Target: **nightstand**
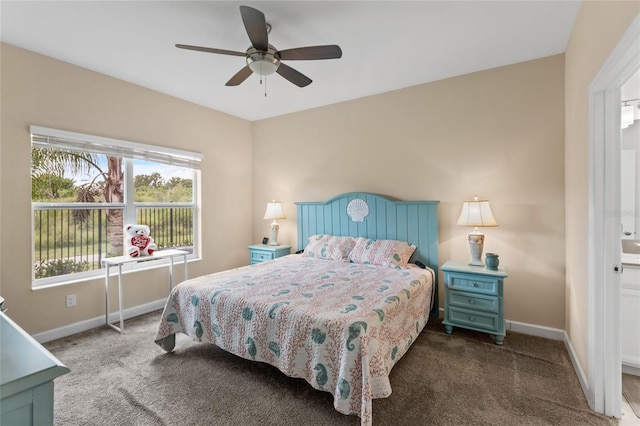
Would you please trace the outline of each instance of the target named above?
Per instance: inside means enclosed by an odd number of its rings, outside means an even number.
[[[266,261],[270,260],[290,254],[291,246],[282,245],[274,246],[267,245],[261,244],[249,246],[250,260],[250,264],[260,263]]]
[[[444,273],[444,307],[445,313],[443,323],[446,334],[452,334],[454,326],[494,334],[496,344],[502,346],[505,334],[504,315],[504,279],[509,277],[504,269],[492,270],[479,266],[473,266],[463,263],[448,261],[441,268]]]

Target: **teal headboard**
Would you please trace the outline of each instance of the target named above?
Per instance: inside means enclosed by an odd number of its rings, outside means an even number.
[[[297,202],[297,249],[302,250],[307,245],[309,237],[316,234],[323,234],[407,241],[417,247],[410,261],[420,261],[435,271],[435,283],[434,314],[438,313],[437,281],[438,271],[438,226],[437,207],[440,201],[396,201],[380,195],[360,192],[341,194],[324,202]]]

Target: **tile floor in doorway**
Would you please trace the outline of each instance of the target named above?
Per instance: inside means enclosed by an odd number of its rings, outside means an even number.
[[[622,398],[622,418],[619,422],[618,426],[640,426],[640,419],[636,416],[631,407],[624,396]]]

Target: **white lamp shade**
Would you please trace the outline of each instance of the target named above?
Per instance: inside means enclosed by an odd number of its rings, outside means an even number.
[[[275,201],[267,203],[267,205],[264,217],[265,220],[280,219],[286,219],[281,203],[274,200]]]
[[[476,196],[473,200],[464,202],[457,224],[458,225],[473,227],[483,227],[498,226],[498,224],[492,213],[488,200],[479,200]]]

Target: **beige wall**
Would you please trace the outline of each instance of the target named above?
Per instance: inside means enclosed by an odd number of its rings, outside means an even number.
[[[0,178],[2,203],[0,207],[0,294],[5,298],[11,317],[30,333],[36,333],[104,315],[104,290],[103,279],[48,289],[31,290],[30,138],[28,128],[32,124],[145,143],[198,151],[204,154],[201,177],[202,207],[203,261],[189,263],[190,276],[247,264],[247,246],[252,240],[251,184],[252,168],[251,123],[40,55],[8,45],[1,44],[1,87]],[[166,298],[167,274],[164,268],[156,271],[126,275],[125,280],[125,308]],[[77,294],[78,307],[65,308],[65,294]],[[182,267],[176,267],[176,274],[181,277]]]
[[[450,259],[464,261],[469,258],[466,235],[471,229],[455,225],[462,201],[476,194],[489,199],[500,227],[486,229],[485,252],[498,252],[509,273],[505,291],[505,317],[511,320],[564,329],[565,310],[564,139],[564,55],[558,55],[293,114],[254,122],[253,197],[254,242],[268,235],[268,221],[261,220],[267,200],[281,199],[288,219],[280,221],[279,242],[296,246],[296,220],[295,201],[322,201],[343,192],[368,191],[407,200],[439,200],[440,264]]]
[[[582,3],[566,53],[565,97],[566,109],[565,157],[566,227],[567,238],[566,257],[566,295],[567,301],[565,327],[585,373],[588,373],[588,279],[587,254],[589,230],[588,226],[589,126],[589,86],[626,29],[640,11],[640,1],[615,2],[611,1],[588,1]]]

